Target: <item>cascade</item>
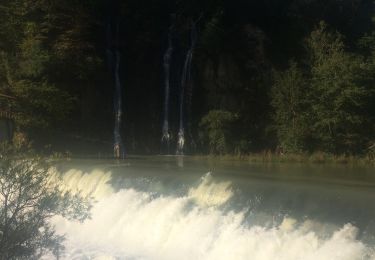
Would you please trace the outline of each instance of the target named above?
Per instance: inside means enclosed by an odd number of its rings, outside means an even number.
[[[172,24],[169,29],[168,38],[168,46],[164,55],[163,60],[163,64],[165,76],[164,87],[165,85],[164,110],[164,115],[162,131],[162,137],[161,141],[162,143],[162,147],[166,147],[167,149],[167,153],[169,153],[170,138],[169,123],[169,115],[170,87],[170,68],[173,51],[173,32],[174,28],[173,24]]]
[[[184,155],[185,137],[185,110],[188,105],[188,111],[190,110],[192,89],[191,80],[191,71],[193,56],[194,51],[197,39],[197,31],[196,26],[197,22],[193,22],[191,26],[190,41],[190,47],[187,52],[184,64],[180,89],[179,112],[179,119],[180,117],[179,125],[179,129],[177,137],[177,149],[176,154],[180,155]],[[187,101],[184,100],[187,93]]]
[[[77,169],[71,169],[61,176],[51,176],[51,182],[58,181],[60,189],[94,198],[94,202],[90,218],[82,223],[59,216],[54,217],[51,221],[57,234],[65,237],[64,245],[65,253],[60,259],[135,259],[170,260],[175,259],[188,260],[193,259],[210,260],[243,259],[266,260],[274,259],[287,260],[361,260],[375,260],[373,244],[367,244],[363,241],[357,227],[349,223],[330,223],[307,217],[298,220],[289,215],[282,216],[281,211],[273,212],[269,207],[265,210],[251,203],[252,199],[248,198],[252,210],[235,210],[236,198],[241,195],[230,180],[219,180],[211,173],[204,174],[201,178],[190,184],[181,192],[175,192],[163,195],[163,191],[169,186],[157,178],[150,178],[146,183],[144,177],[137,179],[123,177],[123,187],[119,189],[112,188],[114,174],[109,170],[93,169],[90,173]],[[270,196],[264,203],[273,197],[276,203],[282,201],[279,196],[274,197]],[[281,213],[280,219],[273,214],[277,212]],[[41,259],[53,259],[53,256],[46,256]],[[290,205],[290,200],[286,198],[286,203]],[[256,222],[257,218],[265,221]]]
[[[120,43],[119,34],[119,23],[116,24],[115,34],[113,36],[113,32],[112,28],[110,20],[107,26],[107,48],[106,52],[107,54],[108,66],[113,78],[115,87],[113,100],[114,102],[114,113],[115,117],[114,124],[114,158],[120,158],[124,156],[124,149],[122,144],[121,131],[122,109],[122,87],[120,77],[120,70],[121,54],[119,48]]]

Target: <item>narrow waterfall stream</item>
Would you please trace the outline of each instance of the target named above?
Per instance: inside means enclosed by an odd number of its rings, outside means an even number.
[[[120,76],[120,71],[121,55],[119,47],[120,45],[120,33],[119,22],[116,22],[115,29],[114,31],[111,22],[108,22],[107,29],[107,57],[109,69],[113,78],[114,86],[113,102],[114,106],[114,128],[113,132],[114,136],[114,147],[113,145],[114,153],[114,157],[119,158],[123,157],[125,152],[123,145],[121,134],[122,114],[122,88]]]
[[[186,95],[192,95],[191,90],[187,89],[191,83],[191,75],[192,63],[195,46],[196,46],[197,36],[196,22],[191,23],[190,46],[187,52],[184,64],[180,89],[179,110],[179,130],[177,136],[177,144],[176,155],[183,155],[185,146],[185,130],[186,124],[185,120],[187,107],[186,108],[187,100],[190,102],[191,96],[186,100]]]
[[[169,29],[168,36],[168,46],[165,53],[163,58],[164,76],[164,87],[165,85],[164,102],[163,112],[164,114],[162,132],[162,138],[161,140],[162,144],[162,148],[166,148],[166,153],[169,154],[170,141],[171,135],[170,137],[169,121],[169,117],[170,95],[170,72],[171,62],[173,51],[173,35],[174,25],[172,24]]]

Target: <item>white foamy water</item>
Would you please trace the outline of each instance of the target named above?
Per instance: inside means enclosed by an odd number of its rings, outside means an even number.
[[[225,204],[233,195],[231,188],[231,182],[223,182],[217,183],[213,182],[213,179],[211,173],[208,173],[201,178],[201,182],[198,187],[194,187],[189,190],[188,196],[194,199],[196,203],[200,206],[205,207],[219,206]]]
[[[339,227],[332,233],[324,234],[315,227],[323,225],[310,220],[301,223],[291,218],[285,218],[281,224],[272,228],[268,228],[257,225],[245,224],[245,212],[225,211],[222,206],[228,204],[234,195],[230,182],[215,182],[211,174],[206,174],[196,186],[189,189],[185,196],[162,196],[132,188],[114,191],[109,183],[111,177],[110,173],[95,171],[89,174],[71,170],[64,177],[65,184],[75,190],[81,189],[84,194],[95,196],[97,201],[92,210],[92,218],[82,223],[72,222],[60,217],[53,218],[53,222],[59,234],[66,234],[66,252],[63,259],[148,259],[154,260],[185,259],[210,259],[214,260],[227,259],[275,260],[350,260],[375,259],[371,248],[357,239],[358,228],[350,224]]]

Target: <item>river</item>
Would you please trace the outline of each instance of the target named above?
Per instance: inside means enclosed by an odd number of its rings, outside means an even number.
[[[95,199],[91,218],[80,224],[57,216],[52,220],[58,234],[66,234],[64,259],[166,259],[200,259],[305,260],[346,260],[375,259],[375,173],[374,168],[341,166],[289,164],[266,164],[200,159],[191,157],[171,156],[135,157],[122,161],[90,160],[74,160],[60,165],[59,169],[67,186],[72,190],[79,190]]]

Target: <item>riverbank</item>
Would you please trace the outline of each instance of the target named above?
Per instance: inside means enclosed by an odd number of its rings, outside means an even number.
[[[367,156],[344,155],[337,155],[329,154],[321,152],[317,152],[309,154],[288,154],[276,153],[268,151],[257,153],[248,154],[230,155],[196,155],[192,158],[198,159],[202,159],[202,158],[219,160],[226,161],[236,161],[264,163],[290,163],[323,164],[330,164],[353,165],[370,165],[375,166],[375,160],[374,156],[366,155]]]

